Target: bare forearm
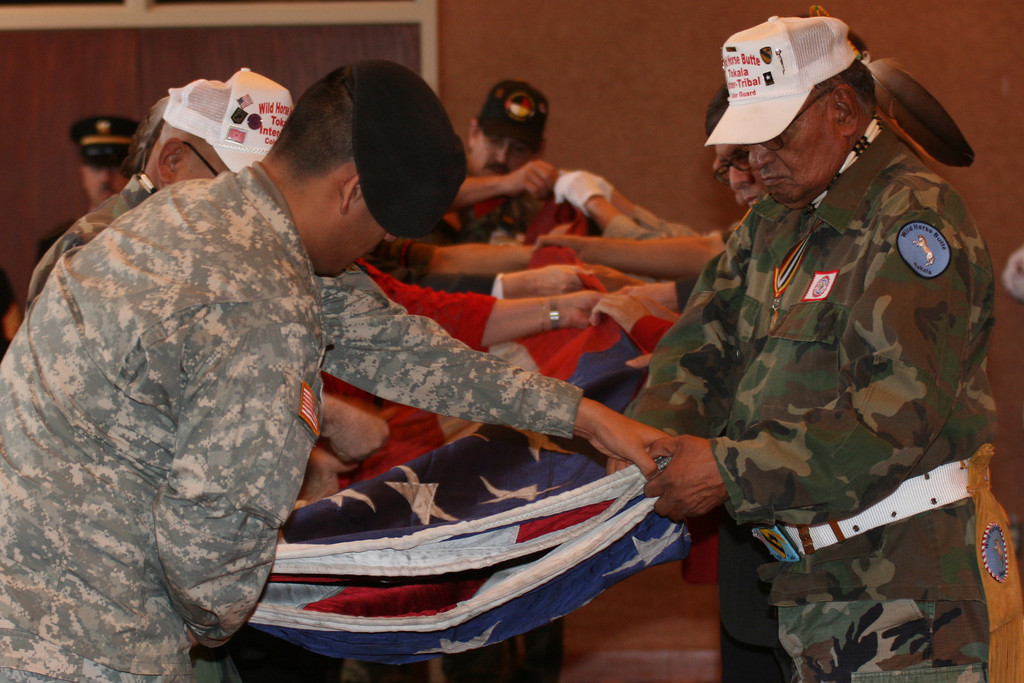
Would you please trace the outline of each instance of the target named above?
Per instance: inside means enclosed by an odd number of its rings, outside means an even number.
[[[636,208],[636,205],[617,190],[612,190],[611,202],[615,208],[627,216],[632,217]]]
[[[590,399],[583,398],[579,406],[574,427],[574,434],[585,438],[606,455],[621,460],[625,460],[637,465],[648,479],[652,477],[658,470],[647,450],[648,446],[659,438],[663,433],[653,428],[632,420]]]
[[[585,209],[590,218],[594,221],[602,232],[603,232],[613,219],[625,213],[601,195],[595,195],[587,200],[585,204]]]
[[[473,275],[493,275],[499,273],[520,270],[526,267],[531,257],[531,248],[503,245],[471,244],[459,244],[439,247],[435,248],[429,262],[428,271],[438,273],[459,273]]]
[[[452,205],[451,209],[458,210],[492,198],[508,194],[507,177],[500,175],[493,175],[489,176],[472,176],[465,179]]]
[[[613,190],[610,200],[601,195],[594,195],[586,200],[584,210],[603,232],[612,220],[620,216],[632,217],[636,205],[616,190]]]
[[[552,165],[536,157],[512,171],[503,175],[475,176],[468,177],[463,183],[452,207],[457,210],[495,197],[506,196],[514,196],[524,193],[540,198],[550,196],[559,171]]]
[[[485,327],[481,340],[481,345],[486,347],[552,329],[551,313],[552,307],[557,305],[552,298],[540,298],[502,299],[496,301]]]
[[[704,236],[691,236],[650,240],[634,240],[599,238],[588,238],[575,250],[584,263],[594,263],[609,266],[625,272],[634,273],[656,278],[673,279],[694,277],[700,273],[706,263],[723,249],[721,238],[716,235]]]

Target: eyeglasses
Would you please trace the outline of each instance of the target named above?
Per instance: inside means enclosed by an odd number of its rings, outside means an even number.
[[[198,158],[210,171],[213,175],[215,177],[219,175],[219,171],[218,171],[200,154],[196,148],[186,141],[181,142],[192,151]]]
[[[821,91],[812,101],[799,111],[783,132],[767,141],[758,144],[771,151],[779,151],[784,147],[786,138],[790,136],[789,134],[793,126],[804,113],[813,107],[816,102],[826,95],[832,92],[832,88]],[[756,145],[742,145],[745,150]]]
[[[735,169],[742,173],[750,172],[751,168],[748,159],[748,155],[745,149],[741,149],[729,159],[722,162],[713,172],[713,176],[715,180],[725,185],[730,185],[730,169]]]

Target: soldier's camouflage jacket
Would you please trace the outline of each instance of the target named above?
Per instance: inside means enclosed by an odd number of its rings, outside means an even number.
[[[83,658],[136,674],[191,675],[185,624],[209,644],[226,638],[242,624],[253,607],[273,562],[277,530],[293,505],[315,434],[321,367],[389,399],[474,420],[499,421],[560,435],[571,435],[580,393],[576,387],[510,367],[451,340],[429,319],[403,315],[358,268],[326,281],[315,277],[283,199],[259,166],[210,181],[188,181],[160,191],[85,245],[60,259],[0,367],[0,665],[73,680],[82,678]]]
[[[152,184],[136,173],[118,194],[111,196],[93,211],[78,220],[55,241],[35,266],[31,277],[27,299],[28,305],[37,297],[60,256],[74,248],[84,245],[98,234],[124,212],[138,205],[152,193]]]
[[[649,383],[631,407],[633,417],[668,431],[708,437],[728,490],[728,509],[738,523],[818,523],[848,517],[889,495],[905,479],[970,455],[994,437],[996,415],[984,363],[992,325],[993,279],[989,254],[958,193],[926,168],[886,129],[857,161],[837,179],[817,211],[794,211],[766,198],[757,203],[729,239],[724,253],[706,268],[681,318],[662,340],[651,361]],[[818,551],[795,563],[774,563],[761,568],[762,578],[773,580],[772,602],[782,605],[831,600],[937,599],[982,600],[974,548],[973,503],[969,500],[897,522]],[[805,253],[773,316],[775,269],[813,227]]]

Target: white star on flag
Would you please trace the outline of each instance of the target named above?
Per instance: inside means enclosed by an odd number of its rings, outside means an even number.
[[[661,536],[646,541],[642,541],[634,537],[632,542],[637,550],[637,555],[619,567],[604,574],[607,576],[639,564],[647,566],[668,547],[672,544],[678,542],[678,525],[674,525],[667,528]]]
[[[463,642],[444,639],[440,639],[440,648],[422,651],[419,654],[440,653],[456,653],[466,651],[486,645],[492,632],[502,622],[498,621],[484,632],[478,636]]]
[[[372,499],[366,495],[350,489],[344,489],[328,498],[340,508],[343,505],[344,499],[348,498],[360,501],[364,503],[376,513],[376,507]]]
[[[408,501],[412,510],[418,517],[422,524],[428,524],[433,516],[445,521],[455,521],[459,519],[446,513],[441,509],[433,504],[439,484],[435,483],[421,484],[415,471],[402,464],[399,468],[406,474],[407,482],[387,482],[388,486],[392,488]]]
[[[572,452],[563,448],[557,444],[547,435],[528,431],[522,431],[523,434],[527,436],[529,445],[528,449],[533,456],[535,461],[539,461],[541,451],[546,450],[558,453],[568,453]]]
[[[479,477],[488,491],[492,493],[495,497],[491,502],[503,501],[513,499],[519,499],[529,501],[535,500],[539,493],[545,493],[549,491],[557,489],[559,487],[551,487],[542,491],[538,491],[538,487],[533,485],[513,490],[506,490],[500,489],[494,486],[484,477]]]

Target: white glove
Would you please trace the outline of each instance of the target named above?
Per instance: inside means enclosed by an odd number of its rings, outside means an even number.
[[[610,201],[612,194],[613,188],[604,178],[586,171],[579,170],[575,171],[562,171],[554,187],[555,200],[559,203],[568,202],[589,216],[584,207],[587,200],[594,196],[601,196]]]
[[[1002,274],[1002,281],[1005,288],[1012,297],[1018,301],[1024,303],[1024,247],[1021,247],[1010,256]]]

